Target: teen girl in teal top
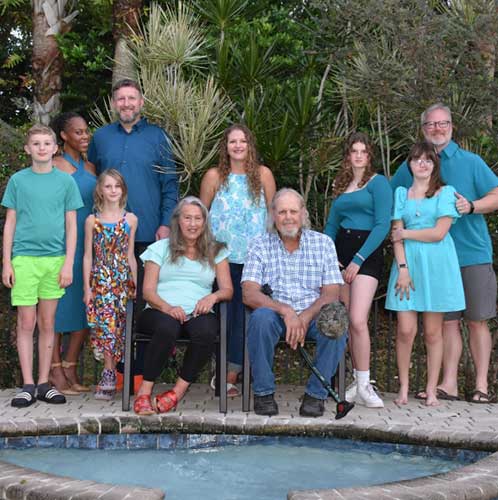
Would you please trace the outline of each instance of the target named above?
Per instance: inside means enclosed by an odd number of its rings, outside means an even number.
[[[368,326],[368,319],[370,308],[383,270],[383,253],[382,244],[389,230],[392,204],[392,193],[389,183],[385,177],[375,173],[372,167],[373,151],[368,135],[361,133],[354,133],[348,138],[341,169],[334,182],[333,197],[325,232],[334,240],[345,283],[341,288],[341,299],[349,308],[350,322],[349,330],[350,340],[350,348],[354,369],[354,382],[348,389],[346,396],[348,400],[374,408],[383,407],[383,403],[370,384],[370,340]]]

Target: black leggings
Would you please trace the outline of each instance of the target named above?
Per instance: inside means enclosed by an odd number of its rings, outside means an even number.
[[[148,345],[145,353],[143,378],[147,381],[154,382],[161,373],[167,359],[171,354],[176,341],[182,334],[186,335],[190,340],[185,354],[182,368],[179,374],[181,378],[190,383],[194,382],[213,352],[213,347],[218,331],[219,325],[217,317],[212,313],[206,314],[193,318],[182,324],[171,316],[152,308],[148,308],[143,311],[138,321],[138,331],[152,336],[151,341]]]

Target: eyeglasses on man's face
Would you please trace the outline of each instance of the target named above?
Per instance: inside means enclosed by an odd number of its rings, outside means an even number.
[[[450,126],[451,122],[452,121],[446,120],[442,121],[428,121],[423,123],[423,127],[426,129],[431,130],[435,128],[446,129]]]

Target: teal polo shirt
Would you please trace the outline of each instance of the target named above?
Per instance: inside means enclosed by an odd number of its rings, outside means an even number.
[[[474,201],[483,197],[498,186],[498,178],[480,156],[461,148],[452,140],[445,149],[439,154],[441,161],[441,174],[444,182],[454,187],[456,191],[470,201]],[[471,214],[462,216],[451,226],[450,233],[455,243],[460,267],[474,265],[492,263],[492,243],[485,219],[482,214]],[[406,160],[399,168],[391,180],[391,184],[393,191],[399,186],[409,187],[413,184]]]

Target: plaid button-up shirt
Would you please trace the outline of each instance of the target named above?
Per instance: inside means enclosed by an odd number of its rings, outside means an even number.
[[[250,243],[241,281],[252,281],[260,285],[269,284],[273,292],[272,298],[280,302],[290,305],[297,313],[306,309],[318,299],[323,285],[338,284],[343,284],[335,248],[333,241],[326,235],[311,230],[303,229],[301,235],[298,249],[291,253],[286,250],[280,237],[277,233],[267,233],[256,238]]]

